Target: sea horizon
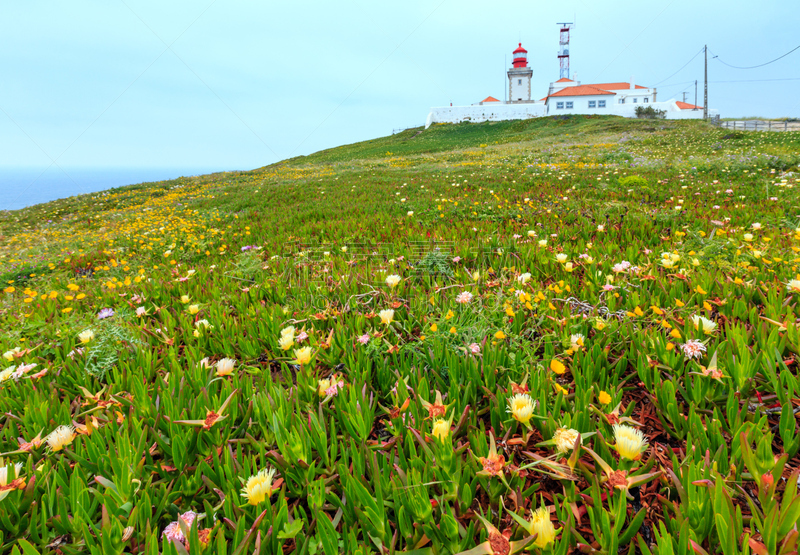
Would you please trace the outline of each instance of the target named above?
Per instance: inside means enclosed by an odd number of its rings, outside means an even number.
[[[17,166],[0,167],[0,210],[17,210],[35,205],[78,195],[93,193],[109,189],[135,184],[161,181],[224,171],[239,171],[231,168],[221,167],[199,167],[187,166],[165,167],[67,167],[63,168],[52,166],[48,168]]]

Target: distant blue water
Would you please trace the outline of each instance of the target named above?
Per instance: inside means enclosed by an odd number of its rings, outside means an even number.
[[[0,167],[0,210],[14,210],[41,203],[81,194],[96,192],[115,187],[133,184],[171,179],[179,177],[205,174],[230,168],[67,168],[61,169],[53,165],[50,169],[38,168],[16,168]]]

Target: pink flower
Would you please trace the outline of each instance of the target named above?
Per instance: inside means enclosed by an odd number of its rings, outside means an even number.
[[[308,334],[304,331],[302,331],[296,336],[295,340],[298,344],[302,342],[308,338]]]
[[[337,392],[344,387],[344,383],[340,381],[339,381],[330,386],[325,392],[327,396],[335,396],[339,393]]]
[[[601,288],[605,291],[612,291],[616,288],[612,285],[610,284],[606,284]]]
[[[457,256],[452,259],[453,263],[459,263],[461,261],[461,257],[459,256]]]
[[[363,345],[367,344],[370,340],[370,334],[366,333],[356,339],[358,342]]]
[[[461,293],[456,297],[456,302],[460,303],[461,304],[466,304],[470,302],[473,298],[473,294],[467,291],[465,291]]]
[[[167,526],[162,533],[162,537],[169,541],[177,541],[183,544],[186,539],[180,526],[179,521],[174,521]],[[198,514],[192,511],[188,511],[179,516],[179,520],[182,520],[190,528],[197,515]]]
[[[706,346],[701,342],[695,339],[691,339],[686,342],[681,348],[685,356],[690,359],[695,358],[700,358],[706,351]]]
[[[472,354],[476,355],[480,354],[481,348],[480,350],[480,345],[476,343],[471,343],[468,348]]]

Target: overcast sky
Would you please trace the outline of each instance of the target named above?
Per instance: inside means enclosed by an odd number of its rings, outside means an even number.
[[[713,54],[731,65],[750,66],[774,59],[800,44],[800,12],[796,0],[690,0],[617,1],[579,0],[502,2],[450,0],[381,2],[363,0],[263,2],[240,0],[72,0],[68,1],[0,0],[0,166],[46,167],[54,160],[62,167],[205,167],[251,169],[293,156],[392,133],[392,129],[422,125],[431,106],[475,103],[490,94],[502,100],[511,53],[520,41],[529,52],[536,99],[546,95],[548,83],[558,78],[558,22],[577,21],[572,33],[571,68],[581,82],[630,81],[658,88],[658,100],[694,98],[694,79],[699,80],[699,104],[702,100],[703,56],[699,55],[684,69],[672,76],[708,43],[709,49],[709,104],[724,116],[800,116],[800,50],[766,67],[739,71],[712,59]]]

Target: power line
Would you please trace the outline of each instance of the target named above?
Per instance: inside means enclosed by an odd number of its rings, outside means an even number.
[[[716,55],[714,55],[714,59],[727,66],[732,68],[745,70],[752,69],[765,66],[770,64],[787,56],[796,50],[800,49],[800,45],[799,45],[788,52],[768,62],[757,65],[744,67],[736,66],[727,63],[722,60]]]
[[[676,75],[691,63],[699,54],[703,52],[703,49],[700,49],[691,59],[678,70],[667,78],[656,84],[653,86],[655,87],[666,81],[670,79]]]
[[[787,78],[765,79],[739,80],[721,81],[712,81],[709,83],[733,83],[754,82],[758,82],[781,81],[793,81],[800,80],[800,76],[795,78]]]

